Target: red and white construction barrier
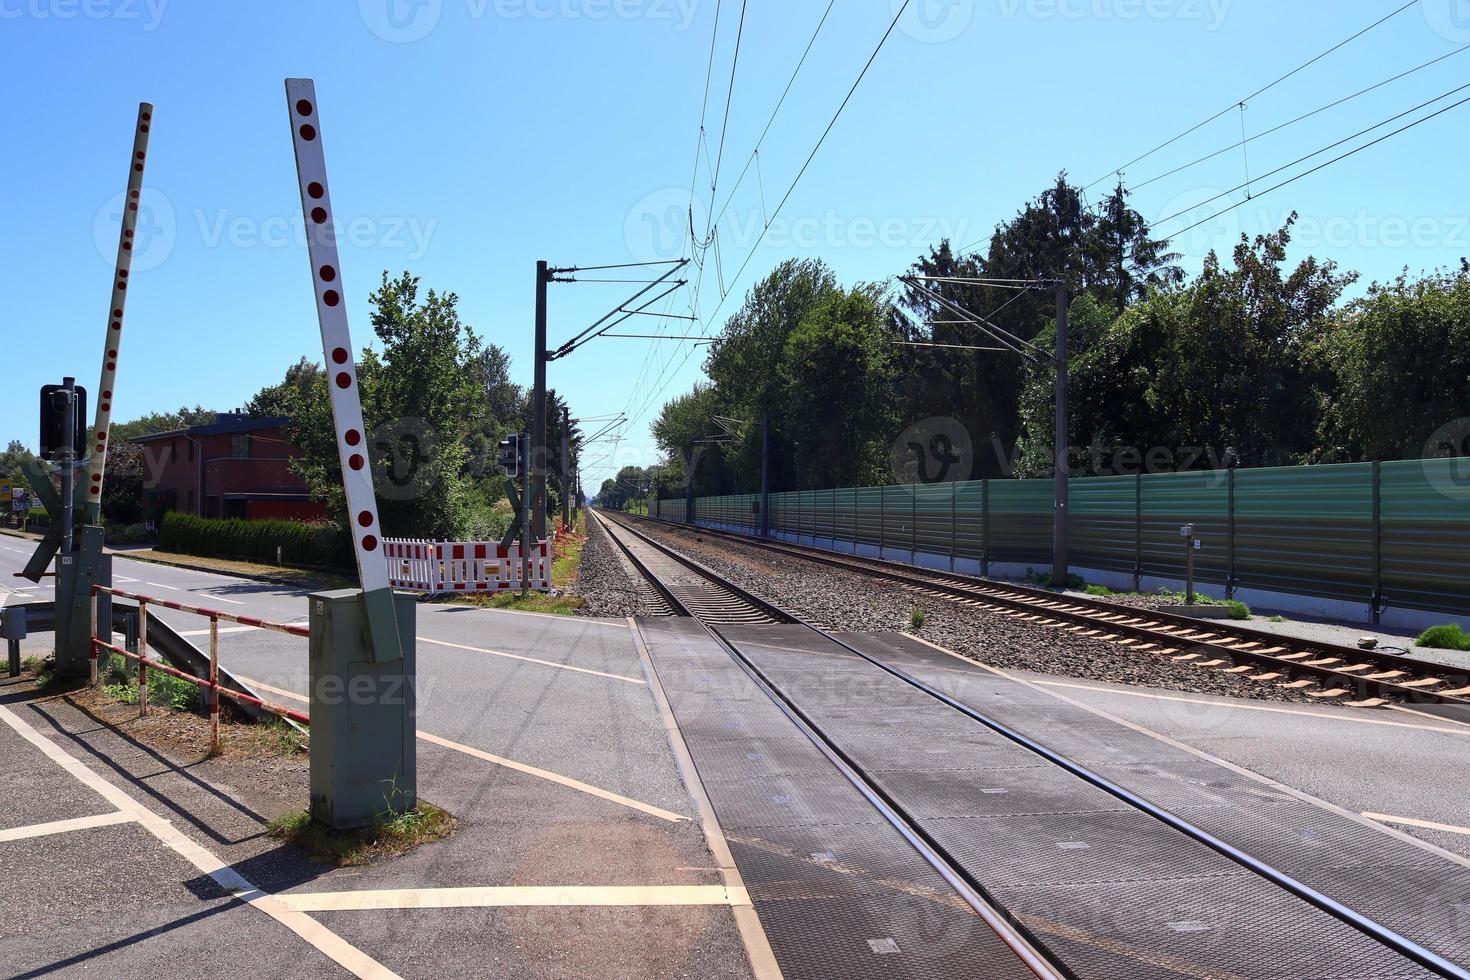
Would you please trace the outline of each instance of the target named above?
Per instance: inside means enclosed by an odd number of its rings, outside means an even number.
[[[488,593],[519,590],[521,586],[522,562],[521,546],[518,541],[507,548],[495,542],[442,542],[408,539],[385,539],[382,543],[390,584],[396,588],[437,594],[452,593]],[[529,589],[545,592],[551,590],[551,548],[547,539],[532,544]]]

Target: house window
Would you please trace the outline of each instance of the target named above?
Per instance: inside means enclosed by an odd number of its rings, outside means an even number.
[[[250,458],[250,444],[251,440],[249,434],[237,434],[231,436],[231,457],[235,459],[246,459]]]
[[[185,441],[187,444],[187,457],[189,462],[193,462],[195,457],[195,448],[193,440],[186,438]]]

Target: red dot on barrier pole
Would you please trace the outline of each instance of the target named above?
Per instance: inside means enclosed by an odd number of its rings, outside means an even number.
[[[323,295],[323,300],[327,306],[336,307],[340,301],[339,293],[335,290],[328,289]]]
[[[338,347],[333,350],[332,355],[333,361],[338,364],[344,364],[348,359],[348,351],[343,347]]]
[[[319,182],[313,181],[308,184],[307,191],[309,196],[313,199],[320,199],[324,193],[324,186]]]
[[[362,547],[367,551],[372,551],[376,549],[378,544],[377,538],[373,535],[369,534],[362,539]]]
[[[299,115],[306,116],[312,115],[313,107],[310,101],[305,99],[299,99],[296,104],[296,109]]]
[[[363,511],[358,515],[358,520],[361,526],[368,527],[372,525],[373,521],[373,514],[369,511]]]
[[[311,213],[311,217],[314,222],[320,224],[325,222],[327,217],[327,213],[324,208],[317,207],[312,209]]]
[[[331,282],[335,280],[336,276],[336,271],[331,265],[325,265],[320,268],[319,273],[320,278],[326,282]]]
[[[298,129],[303,140],[310,141],[314,140],[316,136],[316,131],[314,127],[309,124],[304,124]]]
[[[361,470],[364,464],[364,458],[359,454],[353,454],[349,459],[349,467],[354,470]]]
[[[337,374],[335,381],[338,387],[345,389],[351,385],[351,376],[346,372],[341,372]]]
[[[359,444],[361,440],[361,435],[359,431],[355,429],[350,429],[345,433],[344,438],[348,445],[355,446]]]

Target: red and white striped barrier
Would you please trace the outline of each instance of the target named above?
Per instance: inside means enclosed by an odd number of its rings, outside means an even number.
[[[458,593],[489,593],[520,590],[522,569],[521,545],[518,541],[507,548],[495,542],[440,542],[410,539],[385,539],[382,543],[390,583],[392,587],[435,594]],[[547,539],[532,544],[529,589],[545,592],[551,591],[551,547]]]

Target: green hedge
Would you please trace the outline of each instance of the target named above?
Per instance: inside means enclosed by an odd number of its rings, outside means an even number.
[[[327,568],[350,568],[353,563],[350,541],[336,524],[326,521],[309,523],[281,520],[210,519],[171,511],[164,518],[159,530],[157,550],[190,555],[256,561],[269,564],[275,562],[278,546],[285,564]]]

